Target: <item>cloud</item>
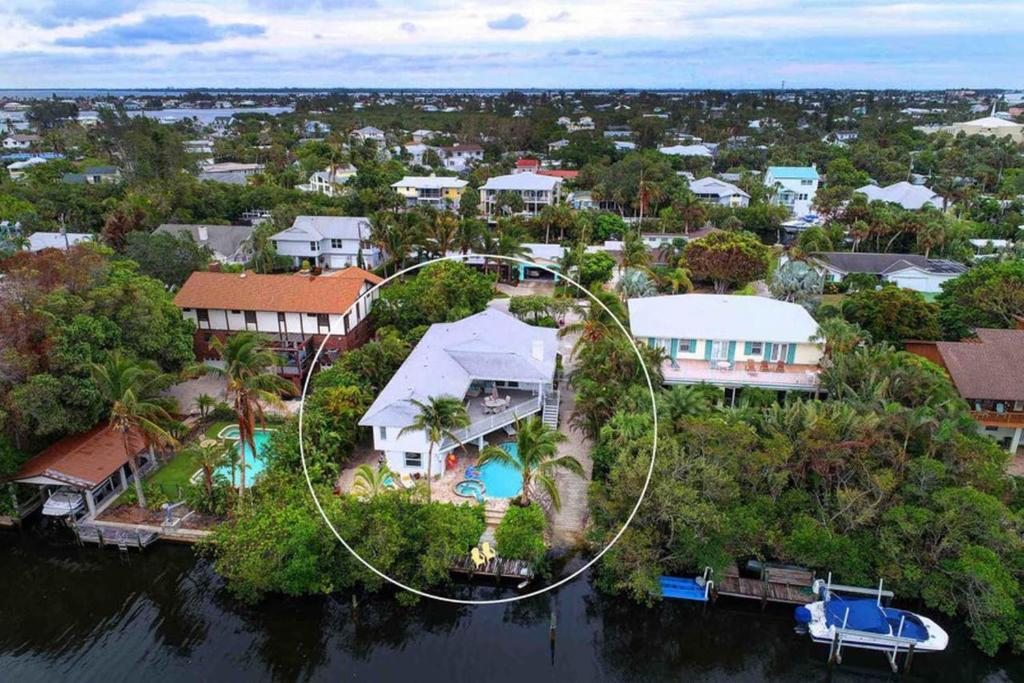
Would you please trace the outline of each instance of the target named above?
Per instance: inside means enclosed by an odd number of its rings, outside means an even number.
[[[192,15],[173,16],[149,16],[136,23],[114,25],[77,37],[60,38],[55,41],[56,45],[71,47],[104,48],[111,47],[134,47],[158,43],[186,45],[216,42],[233,37],[255,37],[265,34],[265,27],[254,24],[212,24],[204,17]]]
[[[15,13],[32,23],[45,28],[52,28],[81,21],[95,21],[120,17],[139,8],[144,0],[52,0],[48,2],[40,0],[31,5],[15,8]]]
[[[510,30],[515,31],[523,29],[528,24],[528,20],[520,14],[514,13],[501,19],[493,20],[487,22],[487,26],[494,30]]]
[[[304,12],[312,10],[319,10],[330,11],[355,8],[374,8],[379,6],[377,0],[248,0],[248,4],[252,9],[283,13]]]
[[[411,34],[416,33],[418,29],[416,25],[410,22],[404,22],[400,25],[400,29],[405,32]]]
[[[554,22],[554,23],[566,21],[570,16],[570,12],[564,10],[548,18],[548,22]]]

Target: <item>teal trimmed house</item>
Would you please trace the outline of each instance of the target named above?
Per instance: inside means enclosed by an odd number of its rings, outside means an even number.
[[[631,330],[634,336],[651,348],[660,348],[665,356],[662,369],[666,384],[707,383],[727,387],[753,386],[786,390],[817,391],[822,347],[818,341],[811,341],[817,332],[817,324],[805,309],[799,305],[763,297],[703,294],[686,294],[632,299],[628,302]]]

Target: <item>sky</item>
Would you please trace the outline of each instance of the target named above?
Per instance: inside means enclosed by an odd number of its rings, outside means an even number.
[[[1024,1],[919,0],[892,3],[880,0],[519,0],[514,3],[467,0],[1,0],[0,11],[0,88],[322,87],[375,88],[726,88],[801,87],[872,88],[1024,87]]]

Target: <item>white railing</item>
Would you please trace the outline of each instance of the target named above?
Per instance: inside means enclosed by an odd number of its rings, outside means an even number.
[[[542,396],[536,396],[495,414],[473,422],[466,428],[453,431],[458,440],[446,439],[441,446],[441,450],[446,450],[458,445],[467,443],[474,439],[513,423],[517,420],[541,410],[542,402]]]

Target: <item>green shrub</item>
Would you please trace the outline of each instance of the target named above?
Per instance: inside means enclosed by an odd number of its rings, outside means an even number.
[[[544,512],[538,505],[531,503],[528,507],[511,506],[497,528],[496,533],[497,550],[500,556],[509,558],[525,560],[536,565],[544,556],[546,549],[543,537],[546,522]]]

